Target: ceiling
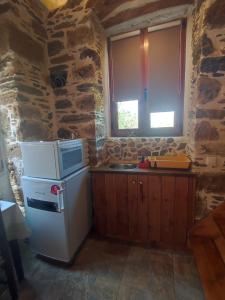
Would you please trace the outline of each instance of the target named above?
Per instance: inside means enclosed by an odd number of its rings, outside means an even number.
[[[108,28],[121,23],[141,16],[146,14],[153,13],[157,11],[162,9],[166,9],[187,4],[193,4],[194,0],[113,0],[115,1],[109,0],[87,0],[87,7],[94,9],[102,24],[104,28]]]
[[[176,6],[180,6],[189,4],[193,4],[194,0],[40,0],[47,6],[49,10],[55,9],[63,6],[67,4],[67,7],[72,7],[79,4],[83,3],[88,8],[93,9],[99,18],[104,28],[108,28],[130,20],[139,17],[143,15],[150,14],[163,9],[171,9]]]

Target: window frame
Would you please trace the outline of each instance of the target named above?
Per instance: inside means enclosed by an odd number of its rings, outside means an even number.
[[[180,21],[180,58],[179,78],[180,92],[180,101],[182,102],[181,109],[177,111],[177,117],[175,113],[175,124],[173,128],[151,128],[149,125],[149,119],[146,115],[146,112],[149,105],[151,105],[151,99],[146,99],[145,89],[147,85],[149,72],[148,67],[149,66],[147,53],[144,49],[144,42],[147,37],[148,39],[147,33],[148,34],[149,27],[140,30],[141,62],[141,68],[142,76],[141,80],[142,84],[142,94],[140,97],[138,108],[138,115],[139,129],[118,129],[118,119],[117,102],[113,100],[113,89],[114,85],[113,76],[113,68],[110,36],[107,42],[108,49],[109,71],[109,81],[110,103],[111,125],[111,137],[127,137],[131,136],[136,137],[167,137],[172,136],[174,137],[183,135],[184,99],[185,79],[186,48],[186,37],[187,19],[181,19],[168,22],[169,24],[178,21]],[[164,23],[156,26],[166,25],[168,23]],[[168,27],[164,27],[156,30],[162,30]],[[129,31],[127,34],[130,35]]]

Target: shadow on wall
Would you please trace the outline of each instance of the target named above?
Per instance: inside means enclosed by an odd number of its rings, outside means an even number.
[[[9,174],[7,166],[7,159],[4,140],[2,133],[0,131],[0,200],[3,199],[13,199],[13,195],[9,179]]]

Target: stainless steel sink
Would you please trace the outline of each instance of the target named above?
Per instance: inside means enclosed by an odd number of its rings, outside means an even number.
[[[111,164],[110,163],[109,168],[114,169],[135,169],[137,166],[134,164],[119,164],[113,163],[115,164]]]

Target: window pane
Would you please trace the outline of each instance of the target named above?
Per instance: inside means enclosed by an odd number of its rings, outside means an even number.
[[[174,127],[174,111],[170,111],[172,112],[162,112],[150,113],[150,127],[153,128],[169,128]]]
[[[138,127],[138,100],[133,100],[129,101],[117,102],[118,120],[118,129],[137,129]]]
[[[123,101],[133,99],[139,99],[141,92],[141,86],[142,88],[141,80],[141,71],[140,40],[140,36],[138,35],[111,42],[111,60],[112,64],[113,92],[113,101]]]
[[[175,26],[177,27],[168,28],[161,30],[148,33],[149,43],[149,81],[150,103],[150,107],[151,111],[174,111],[181,106],[180,93],[179,78],[180,58],[180,26]]]

